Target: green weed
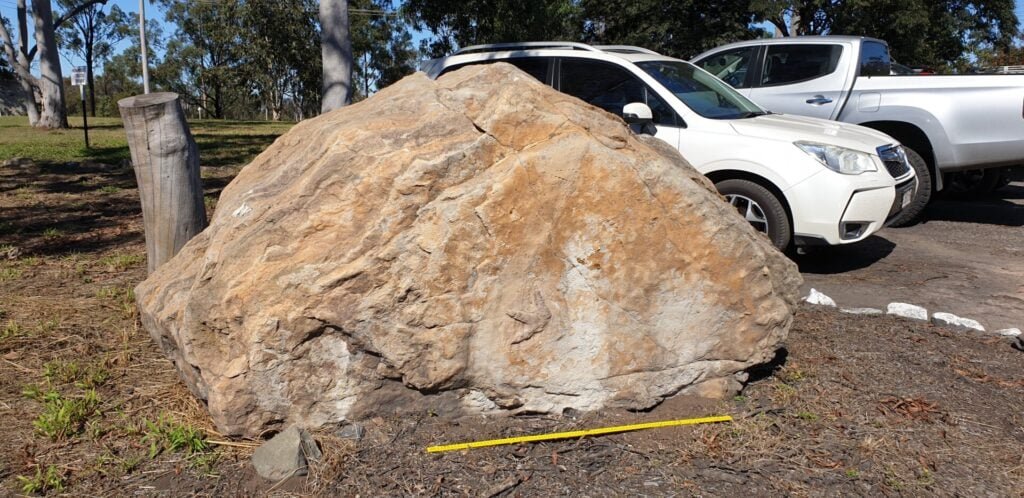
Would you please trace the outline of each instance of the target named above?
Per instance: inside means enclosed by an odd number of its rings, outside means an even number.
[[[810,412],[798,412],[797,417],[805,421],[813,421],[818,420],[819,417],[815,414]]]
[[[107,185],[99,189],[100,192],[107,194],[114,194],[120,192],[122,189],[119,187],[111,185]]]
[[[44,408],[43,413],[32,423],[39,433],[53,440],[60,440],[77,434],[81,432],[89,418],[99,415],[100,398],[94,389],[89,389],[80,398],[67,398],[53,391],[48,392],[43,398]]]
[[[122,272],[145,261],[144,256],[137,254],[116,254],[104,257],[99,260],[99,264],[106,266],[109,271]]]
[[[22,270],[19,268],[2,268],[0,271],[0,282],[3,282],[13,280],[20,278],[22,274]]]
[[[74,361],[67,362],[56,360],[44,364],[43,375],[49,384],[67,384],[74,383],[76,387],[83,389],[92,389],[101,386],[109,379],[110,375],[108,371],[101,365],[97,364],[81,367]]]
[[[59,492],[63,491],[65,484],[64,477],[61,471],[55,465],[48,465],[45,472],[41,467],[37,467],[36,473],[33,477],[21,476],[17,476],[17,480],[21,485],[21,491],[26,494],[33,494],[42,493],[48,491],[54,491]]]
[[[18,337],[24,334],[24,331],[16,320],[10,319],[0,331],[0,340]]]
[[[164,452],[176,452],[183,451],[188,455],[203,453],[208,449],[204,433],[200,430],[187,425],[181,424],[169,417],[162,415],[155,421],[144,420],[146,427],[146,431],[142,439],[143,444],[149,444],[149,457],[152,458]]]
[[[64,235],[62,231],[54,227],[51,227],[44,230],[43,235],[44,239],[52,240],[53,239],[59,238]]]

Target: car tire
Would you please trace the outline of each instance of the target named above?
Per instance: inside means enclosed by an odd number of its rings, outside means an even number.
[[[924,209],[930,201],[933,191],[933,177],[925,160],[915,151],[904,146],[908,161],[914,170],[918,181],[918,186],[914,197],[908,206],[887,223],[888,227],[903,227],[910,226],[918,222]]]
[[[789,246],[792,237],[792,228],[785,209],[779,199],[770,191],[764,187],[752,181],[740,179],[726,179],[715,184],[716,188],[737,211],[758,231],[765,234],[773,245],[782,252]]]
[[[968,199],[989,194],[1001,186],[999,184],[1004,175],[1004,168],[993,168],[991,169],[962,171],[948,174],[945,192],[953,198]]]

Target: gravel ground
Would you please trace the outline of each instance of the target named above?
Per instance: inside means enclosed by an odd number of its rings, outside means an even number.
[[[946,312],[979,320],[989,331],[1014,327],[1024,329],[1024,182],[1018,181],[985,197],[968,200],[944,198],[933,203],[926,209],[923,222],[907,228],[886,228],[862,243],[844,247],[824,249],[796,259],[805,278],[804,295],[813,287],[831,297],[842,307],[873,307],[883,309],[890,302],[904,302],[923,306],[931,312]]]

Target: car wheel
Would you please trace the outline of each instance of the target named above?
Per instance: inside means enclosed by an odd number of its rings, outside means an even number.
[[[784,250],[789,246],[792,236],[792,231],[786,211],[779,199],[771,192],[759,184],[744,179],[727,179],[715,184],[717,189],[726,199],[756,230],[765,234],[777,249]]]
[[[1003,177],[1004,170],[1001,168],[995,168],[991,169],[962,171],[948,174],[946,185],[946,192],[956,197],[967,198],[973,197],[990,193],[1000,186],[999,183]]]
[[[904,146],[908,161],[914,170],[918,181],[918,187],[910,204],[891,220],[887,226],[894,227],[903,227],[915,224],[919,221],[921,213],[930,201],[933,190],[933,178],[926,162],[917,152]]]

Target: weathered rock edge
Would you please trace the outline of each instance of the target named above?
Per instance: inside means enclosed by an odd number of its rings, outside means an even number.
[[[619,119],[537,82],[508,64],[464,68],[436,81],[416,73],[360,103],[299,123],[261,154],[224,189],[210,226],[136,289],[142,323],[176,365],[188,387],[206,404],[221,433],[249,435],[294,424],[310,428],[435,403],[444,412],[496,412],[590,410],[606,407],[648,408],[681,391],[712,395],[734,386],[745,368],[768,361],[788,333],[801,279],[796,268],[717,195],[708,181],[661,141],[634,136]]]

